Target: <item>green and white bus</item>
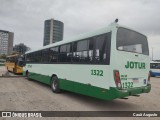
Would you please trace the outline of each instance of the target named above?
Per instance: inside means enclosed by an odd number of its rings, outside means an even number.
[[[72,91],[73,92],[98,98],[106,100],[112,100],[118,98],[122,98],[143,93],[147,93],[151,91],[149,68],[150,70],[150,63],[148,44],[146,36],[140,33],[125,27],[121,26],[116,23],[112,23],[107,27],[90,33],[84,34],[74,38],[65,40],[45,46],[41,49],[28,52],[25,55],[26,65],[24,68],[24,73],[28,78],[42,82],[51,86],[53,92],[58,93],[62,90]]]

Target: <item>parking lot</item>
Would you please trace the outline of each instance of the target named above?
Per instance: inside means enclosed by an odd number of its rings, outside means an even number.
[[[156,77],[155,78],[151,78],[152,89],[150,93],[145,93],[141,95],[139,97],[133,96],[127,98],[129,99],[118,99],[111,101],[106,101],[86,96],[69,92],[65,91],[63,93],[59,94],[55,94],[51,91],[50,87],[41,83],[34,81],[29,81],[24,77],[0,77],[0,111],[156,111],[160,110],[160,78]],[[4,67],[0,67],[0,76],[6,73],[6,71]]]

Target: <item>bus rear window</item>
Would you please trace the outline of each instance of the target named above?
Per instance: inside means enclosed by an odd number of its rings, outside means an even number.
[[[129,52],[138,53],[146,55],[149,55],[148,45],[147,38],[143,35],[134,31],[120,27],[118,30],[117,35],[117,49],[121,51],[125,51]]]

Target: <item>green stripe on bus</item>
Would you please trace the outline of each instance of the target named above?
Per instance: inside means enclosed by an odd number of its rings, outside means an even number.
[[[93,97],[98,98],[105,100],[112,100],[116,98],[121,98],[133,95],[142,93],[146,93],[150,92],[151,88],[151,86],[150,84],[147,86],[142,87],[134,88],[127,89],[127,92],[120,90],[116,89],[118,88],[110,87],[110,89],[106,89],[94,86],[87,84],[80,83],[68,80],[62,79],[59,78],[60,82],[60,89],[66,90],[77,93]],[[50,76],[47,76],[34,73],[30,73],[29,78],[39,81],[46,84],[50,85],[50,78],[51,80]]]
[[[29,78],[32,79],[39,81],[46,84],[50,85],[50,77],[48,76],[43,75],[29,72]]]

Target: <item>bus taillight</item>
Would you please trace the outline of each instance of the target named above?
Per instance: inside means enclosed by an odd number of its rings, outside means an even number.
[[[120,75],[118,70],[114,70],[114,79],[117,87],[119,88],[123,87],[121,85]]]

